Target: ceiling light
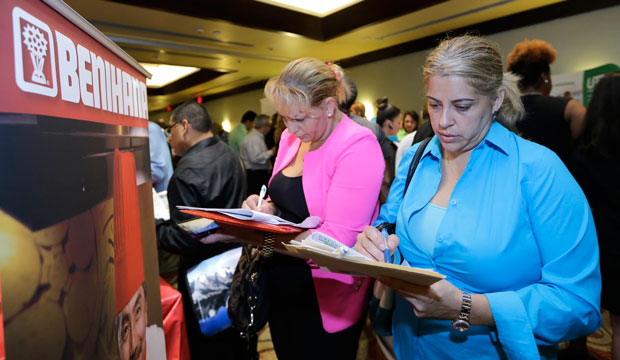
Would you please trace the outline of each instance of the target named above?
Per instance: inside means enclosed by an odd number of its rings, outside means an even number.
[[[364,0],[315,0],[311,1],[303,0],[255,0],[257,1],[276,6],[287,8],[287,9],[319,17],[324,17],[360,2]]]
[[[178,66],[172,65],[158,64],[140,63],[148,72],[152,74],[152,78],[146,80],[147,87],[152,88],[159,88],[169,84],[193,73],[199,70],[199,68],[193,67]]]

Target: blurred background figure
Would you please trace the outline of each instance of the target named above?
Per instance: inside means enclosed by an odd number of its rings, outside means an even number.
[[[363,109],[363,104],[355,101],[357,97],[358,91],[357,87],[353,79],[345,75],[342,80],[347,86],[349,91],[343,93],[343,97],[338,105],[340,110],[349,117],[356,123],[371,130],[377,139],[381,149],[385,163],[384,175],[379,198],[379,204],[385,203],[391,185],[395,175],[390,166],[394,162],[395,154],[393,144],[386,136],[381,127],[377,124],[369,121],[363,117],[349,112],[349,109],[353,109],[356,104],[361,104]]]
[[[270,129],[265,136],[265,143],[268,149],[270,149],[275,146],[277,145],[277,143],[275,137],[276,127],[278,119],[279,114],[276,112],[271,116],[270,121],[270,125],[271,125]]]
[[[151,173],[151,177],[153,186],[157,192],[165,191],[173,172],[170,150],[162,128],[157,123],[149,121],[148,124],[149,144]]]
[[[221,123],[217,121],[213,121],[213,125],[212,130],[213,130],[213,134],[219,137],[221,141],[227,144],[229,143],[229,133],[223,129]]]
[[[377,118],[376,121],[379,126],[381,126],[385,134],[388,138],[394,142],[398,142],[396,135],[401,128],[402,118],[402,114],[399,108],[389,103],[388,97],[383,97],[381,102],[378,106]]]
[[[240,151],[240,156],[244,164],[247,177],[248,190],[248,194],[259,194],[262,184],[266,186],[271,174],[271,166],[270,159],[275,153],[275,145],[268,149],[265,143],[265,135],[271,130],[270,116],[263,114],[257,116],[254,122],[254,129],[242,140]]]
[[[404,113],[401,128],[397,134],[397,138],[399,142],[408,134],[410,134],[417,130],[419,123],[419,114],[415,111],[411,110]]]
[[[359,102],[354,102],[350,107],[350,114],[353,115],[366,119],[365,112],[365,107],[363,103]]]
[[[244,113],[242,117],[241,121],[232,131],[229,137],[229,144],[232,149],[238,154],[240,153],[240,148],[242,140],[253,127],[254,121],[257,115],[254,111],[249,110]]]
[[[585,130],[578,142],[578,146],[573,157],[573,169],[574,175],[585,193],[593,214],[598,237],[602,283],[601,305],[610,312],[612,325],[612,360],[620,360],[620,288],[617,283],[620,273],[620,243],[617,238],[620,233],[620,188],[617,183],[620,176],[619,148],[616,143],[620,137],[620,72],[613,72],[604,76],[598,83],[595,88],[587,110]]]
[[[526,116],[515,125],[523,137],[547,147],[555,152],[567,166],[573,146],[573,140],[577,138],[583,130],[586,110],[584,106],[575,100],[562,97],[553,97],[549,96],[552,86],[550,66],[556,59],[556,52],[551,45],[541,40],[527,40],[516,44],[507,57],[507,70],[519,75],[521,79],[518,84],[522,95],[521,99],[526,111]]]

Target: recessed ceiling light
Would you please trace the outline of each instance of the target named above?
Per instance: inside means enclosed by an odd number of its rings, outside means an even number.
[[[193,73],[199,70],[199,68],[161,64],[140,63],[148,72],[152,74],[152,78],[146,80],[147,87],[152,88],[159,88],[169,84]]]
[[[204,29],[202,28],[196,28],[195,31],[200,34],[202,34],[204,31]]]
[[[360,2],[364,0],[315,0],[311,1],[305,0],[255,0],[261,2],[266,3],[271,5],[283,7],[291,10],[319,17],[324,17]]]
[[[217,30],[215,30],[211,33],[214,35],[221,35],[221,31]]]

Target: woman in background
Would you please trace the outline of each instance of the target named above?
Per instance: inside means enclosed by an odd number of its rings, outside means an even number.
[[[584,106],[575,100],[570,98],[549,96],[552,86],[550,66],[556,59],[556,51],[547,43],[541,40],[527,40],[517,44],[509,54],[507,60],[507,70],[520,76],[519,87],[522,95],[521,97],[526,113],[524,118],[516,123],[517,128],[523,137],[549,148],[559,156],[565,164],[568,164],[573,147],[573,140],[577,138],[583,130],[586,110]]]
[[[364,118],[366,118],[365,113],[365,107],[363,103],[359,102],[355,102],[351,105],[350,110],[351,114],[354,115]]]
[[[419,114],[415,111],[408,111],[404,113],[401,129],[398,131],[397,136],[399,143],[406,135],[411,134],[416,131],[419,123]]]
[[[402,114],[399,108],[389,103],[388,98],[386,97],[382,97],[380,102],[377,103],[378,109],[376,123],[381,126],[386,136],[396,143],[398,142],[396,135],[401,128],[402,118]]]
[[[617,183],[620,178],[620,149],[616,144],[620,136],[620,72],[614,72],[606,75],[599,81],[595,88],[587,110],[586,119],[586,127],[578,143],[578,147],[573,157],[573,173],[587,196],[594,218],[599,242],[602,283],[601,306],[610,312],[613,332],[612,343],[612,360],[620,360],[620,288],[617,283],[620,276],[620,243],[619,239],[620,229],[620,188]]]

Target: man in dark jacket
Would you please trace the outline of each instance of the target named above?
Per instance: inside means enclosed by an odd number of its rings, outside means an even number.
[[[188,102],[175,109],[170,118],[170,124],[167,129],[173,151],[180,159],[169,182],[167,195],[170,209],[170,221],[157,220],[158,246],[167,251],[182,254],[179,272],[179,290],[182,294],[191,355],[193,359],[237,359],[242,345],[238,334],[230,329],[208,337],[202,335],[193,309],[186,278],[187,269],[207,259],[239,245],[233,244],[218,243],[206,245],[191,237],[176,224],[195,217],[178,211],[177,205],[208,208],[239,208],[246,196],[246,184],[244,172],[239,158],[230,148],[212,133],[212,121],[204,106],[195,102]]]

